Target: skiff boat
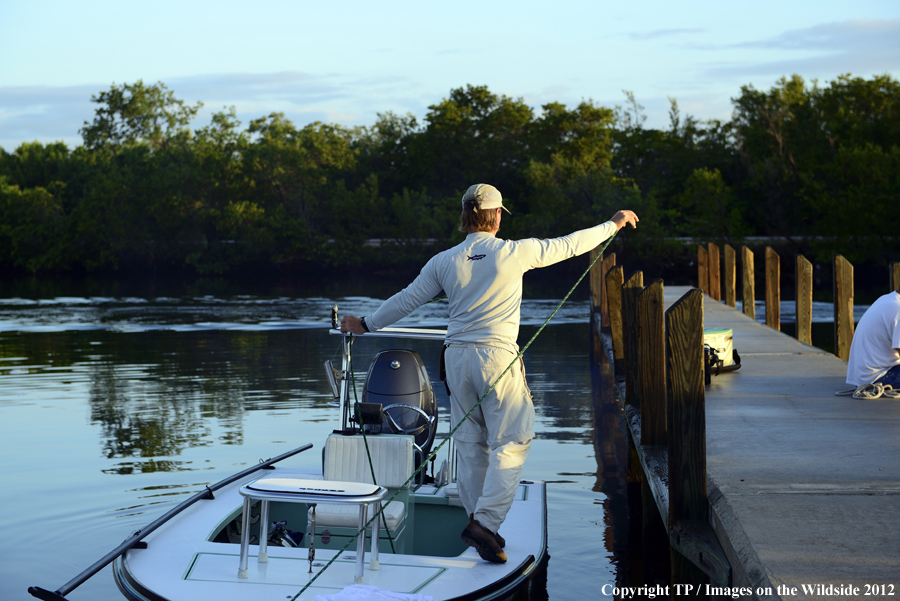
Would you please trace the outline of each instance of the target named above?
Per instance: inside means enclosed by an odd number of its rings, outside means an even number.
[[[398,349],[383,350],[372,361],[358,402],[352,374],[352,337],[339,333],[333,311],[331,334],[341,338],[342,368],[325,363],[326,373],[340,408],[340,427],[325,436],[321,471],[279,466],[284,459],[310,448],[309,444],[231,476],[188,499],[131,537],[97,563],[55,592],[32,586],[28,591],[37,598],[57,601],[112,561],[116,584],[127,599],[134,601],[302,601],[349,598],[362,599],[389,591],[397,598],[447,600],[491,600],[523,595],[547,557],[546,492],[543,481],[522,481],[501,532],[508,561],[503,564],[487,563],[459,537],[468,520],[457,490],[452,439],[438,437],[438,407],[427,372],[417,352]],[[432,329],[388,328],[365,336],[443,341],[446,331]],[[437,470],[435,458],[444,458]]]

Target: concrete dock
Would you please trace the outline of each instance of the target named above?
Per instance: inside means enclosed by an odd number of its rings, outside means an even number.
[[[706,391],[707,466],[710,522],[732,565],[732,587],[751,587],[759,599],[900,599],[900,399],[861,400],[834,394],[845,389],[846,363],[832,355],[802,343],[706,296],[704,300],[704,328],[731,328],[742,365],[739,370],[714,376]],[[689,287],[665,288],[666,308],[683,295]]]

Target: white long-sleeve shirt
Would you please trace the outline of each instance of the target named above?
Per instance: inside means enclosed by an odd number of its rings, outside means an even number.
[[[589,251],[602,243],[617,231],[612,221],[558,238],[548,239],[502,240],[487,232],[471,233],[461,244],[433,256],[409,286],[388,299],[372,314],[366,317],[366,325],[373,331],[386,327],[400,320],[444,290],[449,300],[449,319],[446,343],[479,343],[505,347],[517,352],[523,274],[532,269],[548,266]]]
[[[900,295],[895,291],[879,297],[869,308],[860,320],[853,337],[849,356],[846,382],[854,386],[859,386],[872,383],[884,376],[887,371],[900,363]]]

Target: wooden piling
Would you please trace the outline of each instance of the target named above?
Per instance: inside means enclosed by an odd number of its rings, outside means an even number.
[[[768,326],[780,331],[780,256],[770,247],[766,247],[766,302],[765,313],[766,323]]]
[[[598,257],[599,248],[592,249],[590,262],[591,268],[589,276],[591,303],[591,321],[596,324],[596,332],[598,333],[606,327],[607,330],[610,326],[605,276],[609,268],[615,264],[615,253]],[[593,348],[592,352],[596,361],[600,361],[604,352],[599,335],[592,337]]]
[[[725,304],[733,308],[736,307],[736,254],[734,249],[729,245],[725,243],[724,250],[724,294]]]
[[[603,301],[604,293],[603,291],[604,287],[604,275],[601,268],[602,262],[602,256],[599,260],[597,257],[600,253],[600,247],[594,247],[589,254],[589,263],[591,267],[589,274],[589,281],[591,305],[591,313],[592,315],[600,310]]]
[[[624,350],[622,304],[622,287],[624,283],[624,268],[620,266],[614,266],[605,274],[605,284],[607,295],[610,333],[612,341],[614,358],[613,365],[613,373],[620,378],[624,372]]]
[[[637,299],[638,342],[639,346],[640,420],[639,425],[641,454],[645,457],[664,457],[666,450],[666,397],[665,360],[664,311],[663,280],[656,279],[640,292]],[[653,568],[669,567],[669,539],[656,494],[661,487],[651,485],[650,478],[644,476],[642,484],[642,543],[644,558]]]
[[[709,293],[709,281],[708,258],[708,253],[707,249],[700,245],[698,245],[698,288],[705,293]]]
[[[703,297],[699,290],[691,290],[665,312],[665,322],[667,353],[668,499],[668,525],[673,551],[671,558],[673,584],[703,584],[710,579],[727,582],[730,577],[730,566],[709,527],[707,493],[704,366],[703,359]]]
[[[900,262],[895,262],[890,264],[890,290],[897,290],[900,286]]]
[[[666,380],[665,357],[664,315],[663,280],[657,279],[650,283],[639,295],[637,299],[640,382],[641,445],[666,445]]]
[[[797,327],[796,332],[798,340],[807,344],[812,345],[811,331],[812,327],[813,272],[813,265],[802,255],[797,255],[796,262],[795,292],[796,304],[796,321]]]
[[[639,377],[639,351],[637,337],[637,298],[643,288],[643,275],[641,271],[636,271],[625,283],[622,287],[622,315],[626,392],[625,407],[639,408],[640,404]]]
[[[748,247],[742,246],[742,291],[743,313],[756,320],[755,303],[755,279],[754,254]]]
[[[667,377],[668,389],[667,412],[669,467],[669,524],[684,519],[705,519],[706,481],[705,392],[703,354],[703,296],[695,291],[689,291],[665,312],[665,329],[667,349]]]
[[[720,253],[719,248],[716,244],[708,243],[708,269],[709,295],[713,300],[722,301],[721,288],[721,274]]]
[[[601,309],[605,299],[603,276],[601,269],[602,257],[598,258],[600,251],[600,246],[591,249],[589,256],[589,260],[590,270],[588,275],[590,304],[590,317],[592,324],[596,324],[596,332],[600,332],[603,322],[602,313]],[[592,337],[592,357],[599,363],[602,359],[602,346],[600,338],[597,334]]]
[[[601,259],[601,266],[602,298],[600,307],[601,317],[601,323],[603,327],[610,327],[608,307],[608,293],[606,287],[606,280],[605,276],[609,271],[613,267],[616,265],[616,255],[614,252],[609,254]]]
[[[852,264],[840,255],[834,255],[834,317],[835,339],[835,355],[844,360],[848,360],[854,331],[854,269]]]
[[[605,275],[616,262],[616,257],[615,253],[610,253],[594,262],[598,254],[600,247],[591,249],[589,263],[593,264],[589,276],[589,280],[591,295],[591,301],[592,313],[599,313],[602,326],[609,327],[608,308],[607,295],[605,285]]]

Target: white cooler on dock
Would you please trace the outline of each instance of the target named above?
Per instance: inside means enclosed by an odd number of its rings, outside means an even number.
[[[710,328],[704,330],[704,345],[709,347],[716,353],[724,368],[734,364],[733,353],[733,330],[729,328]]]

